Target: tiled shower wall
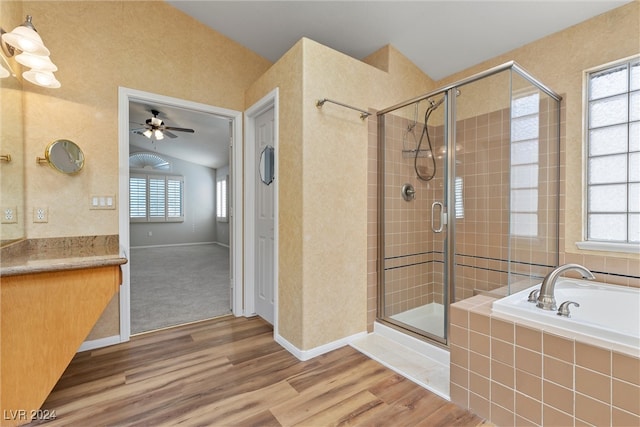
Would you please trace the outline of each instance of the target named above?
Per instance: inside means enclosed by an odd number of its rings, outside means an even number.
[[[455,301],[469,298],[479,291],[493,291],[499,289],[506,294],[505,286],[527,287],[538,282],[557,262],[557,203],[558,161],[557,132],[558,116],[554,104],[543,98],[539,104],[537,135],[538,146],[537,159],[533,155],[526,166],[531,175],[524,185],[535,191],[536,195],[532,200],[537,204],[536,219],[536,236],[518,236],[510,217],[511,213],[512,185],[522,175],[515,170],[523,165],[511,166],[511,109],[504,109],[457,121],[456,126],[456,144],[458,148],[456,174],[463,182],[464,217],[456,220],[455,239],[456,251],[456,286]]]
[[[456,221],[456,278],[455,301],[465,299],[480,291],[491,291],[515,282],[525,282],[528,286],[530,276],[542,277],[550,267],[556,264],[556,217],[549,214],[556,211],[556,202],[546,197],[558,191],[552,184],[557,182],[557,149],[547,141],[558,116],[540,113],[539,147],[551,147],[550,154],[541,148],[536,166],[537,194],[542,206],[538,206],[539,230],[535,240],[530,238],[518,239],[510,235],[510,111],[505,109],[461,120],[456,123],[456,144],[457,158],[455,175],[463,184],[463,209]],[[431,232],[431,202],[444,200],[443,175],[444,129],[442,125],[428,128],[436,155],[438,172],[433,180],[426,182],[417,179],[411,154],[406,155],[407,150],[415,149],[424,125],[402,116],[401,112],[385,116],[385,246],[384,274],[385,284],[385,312],[387,316],[432,302],[443,303],[444,235]],[[401,188],[406,183],[412,184],[416,191],[416,199],[408,202],[402,199]],[[370,161],[375,164],[376,151],[371,140]],[[431,159],[419,158],[419,165],[431,167]],[[370,200],[375,200],[373,179],[378,175],[372,173]],[[540,111],[547,111],[548,105],[543,100]],[[369,214],[374,215],[376,210],[372,208]],[[421,148],[425,150],[426,140]]]
[[[564,172],[563,129],[565,111],[562,103],[561,119],[560,184],[560,225],[556,225],[554,199],[551,195],[557,191],[557,153],[540,150],[538,166],[538,191],[542,202],[538,209],[539,233],[542,238],[532,239],[509,237],[509,166],[510,113],[506,109],[456,122],[459,163],[455,175],[463,177],[465,218],[456,220],[456,302],[465,299],[480,291],[502,290],[506,285],[526,287],[539,282],[536,278],[544,276],[551,266],[572,262],[582,264],[594,271],[599,282],[640,287],[640,274],[637,261],[609,256],[583,255],[560,252],[556,261],[556,227],[563,236],[564,203],[562,190],[566,179]],[[387,134],[386,168],[394,172],[387,176],[386,244],[385,279],[388,294],[385,308],[388,316],[430,302],[442,302],[442,240],[431,236],[430,210],[432,201],[443,199],[441,178],[425,183],[416,180],[412,158],[402,158],[403,139],[411,120],[387,114],[385,126]],[[371,331],[377,310],[377,212],[378,206],[377,177],[377,118],[375,114],[369,117],[368,226],[368,326]],[[540,103],[540,147],[548,147],[548,138],[552,137],[558,115],[549,113],[545,100]],[[400,189],[408,181],[418,190],[416,200],[407,203],[402,199]],[[442,127],[429,127],[436,153],[443,142]],[[418,136],[422,126],[419,122],[415,131]],[[559,248],[565,248],[561,238]]]
[[[442,179],[437,178],[427,183],[417,179],[414,169],[413,161],[402,150],[414,149],[423,129],[423,124],[395,115],[387,115],[385,124],[387,136],[385,150],[385,211],[385,256],[384,263],[385,285],[385,314],[391,315],[433,302],[442,303],[443,298],[442,255],[443,250],[442,239],[434,238],[431,230],[430,209],[432,200],[442,200]],[[402,198],[401,188],[408,183],[414,186],[416,192],[414,200],[406,201]]]

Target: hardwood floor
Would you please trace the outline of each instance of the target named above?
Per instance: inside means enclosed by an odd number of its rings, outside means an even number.
[[[43,406],[43,414],[55,414],[56,419],[35,421],[30,425],[65,426],[197,425],[202,426],[323,426],[334,425],[429,426],[482,425],[483,420],[398,375],[350,347],[344,347],[305,362],[300,361],[274,342],[272,327],[259,318],[235,318],[230,316],[134,337],[129,342],[102,349],[78,353]]]

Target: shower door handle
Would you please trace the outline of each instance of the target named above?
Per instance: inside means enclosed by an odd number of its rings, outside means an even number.
[[[436,233],[441,233],[443,230],[444,221],[443,220],[443,204],[440,202],[433,202],[431,208],[431,227],[433,232]],[[440,216],[439,228],[435,228],[435,216],[436,206],[439,207],[439,218]]]

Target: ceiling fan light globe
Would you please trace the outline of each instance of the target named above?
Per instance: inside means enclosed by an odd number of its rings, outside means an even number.
[[[149,129],[146,130],[141,134],[150,139],[151,138],[153,134],[151,130]]]
[[[159,130],[155,130],[154,132],[154,136],[156,139],[157,140],[162,140],[164,137],[163,133]]]

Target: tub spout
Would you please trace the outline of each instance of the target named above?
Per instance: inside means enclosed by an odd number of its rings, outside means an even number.
[[[584,279],[595,280],[595,276],[585,267],[578,264],[566,264],[556,268],[545,277],[542,283],[536,306],[539,308],[546,310],[557,310],[557,308],[554,293],[556,282],[562,273],[571,270],[575,270],[581,273]]]

